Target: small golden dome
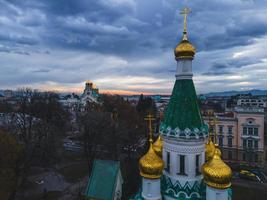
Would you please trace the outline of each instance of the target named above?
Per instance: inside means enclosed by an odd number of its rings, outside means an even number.
[[[159,136],[155,142],[154,141],[153,148],[156,154],[160,157],[162,157],[163,142],[160,135]]]
[[[212,158],[202,166],[202,172],[204,176],[204,180],[206,184],[213,188],[220,189],[225,189],[230,187],[231,186],[231,182],[232,172],[230,167],[222,161],[221,156],[220,158],[221,153],[219,149],[217,147]]]
[[[205,148],[205,160],[208,161],[213,157],[215,150],[216,149],[214,144],[210,138],[209,141],[206,143]]]
[[[150,144],[150,146],[148,151],[139,161],[140,176],[151,179],[156,179],[161,177],[164,165],[163,160],[157,155],[153,149],[152,145],[152,141]]]
[[[194,46],[186,39],[183,39],[176,47],[174,51],[175,56],[176,60],[179,59],[193,59],[196,51]]]

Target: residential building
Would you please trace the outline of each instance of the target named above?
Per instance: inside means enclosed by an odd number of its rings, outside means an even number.
[[[264,102],[265,101],[259,98],[241,98],[243,99],[238,99],[237,102],[237,106],[252,107],[266,107],[266,103]]]
[[[222,150],[222,157],[229,162],[235,162],[242,163],[250,165],[262,165],[264,160],[264,111],[262,108],[244,107],[235,107],[234,112],[226,113],[214,113],[215,122],[209,117],[204,117],[206,123],[210,123],[210,132],[215,133],[212,137],[214,138]]]

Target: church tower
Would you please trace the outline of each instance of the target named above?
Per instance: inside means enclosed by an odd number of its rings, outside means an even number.
[[[212,142],[211,138],[208,139],[208,125],[204,123],[198,104],[197,97],[193,81],[192,64],[196,51],[195,48],[189,41],[187,33],[187,15],[191,12],[187,7],[180,13],[184,15],[184,26],[182,39],[174,50],[175,58],[177,62],[176,79],[169,104],[164,115],[164,118],[160,126],[160,135],[152,146],[151,117],[150,115],[150,147],[148,152],[139,160],[140,173],[142,177],[142,190],[134,196],[133,200],[231,200],[232,196],[231,185],[231,179],[232,173],[231,169],[221,158],[221,153],[217,144]]]
[[[196,51],[194,46],[189,42],[187,32],[187,15],[191,12],[187,7],[180,13],[184,15],[184,23],[183,36],[181,41],[174,50],[175,58],[177,62],[176,79],[171,98],[167,109],[164,115],[164,119],[161,125],[160,130],[163,142],[163,149],[162,153],[165,166],[162,178],[161,190],[165,200],[190,199],[202,199],[205,195],[205,187],[203,183],[203,177],[201,173],[201,167],[205,162],[205,144],[208,133],[208,126],[203,122],[197,100],[197,96],[192,78],[192,62]]]

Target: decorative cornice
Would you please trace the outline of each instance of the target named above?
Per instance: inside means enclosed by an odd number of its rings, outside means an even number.
[[[165,148],[163,149],[171,152],[175,152],[189,154],[201,153],[205,151],[205,147],[203,143],[203,145],[189,146],[185,146],[168,144],[169,143],[164,142],[163,148]]]
[[[168,137],[178,139],[188,140],[195,139],[207,138],[208,134],[208,127],[209,126],[205,125],[200,128],[196,128],[192,129],[186,128],[183,130],[179,129],[179,127],[177,127],[174,129],[172,129],[169,125],[168,128],[165,124],[161,124],[160,129],[161,134]]]
[[[169,196],[175,199],[181,199],[179,198],[186,199],[190,200],[188,199],[204,200],[206,195],[205,194],[206,187],[203,181],[199,181],[187,182],[186,183],[182,185],[179,181],[175,181],[171,179],[171,178],[164,175],[163,175],[161,179],[161,191],[163,195]]]

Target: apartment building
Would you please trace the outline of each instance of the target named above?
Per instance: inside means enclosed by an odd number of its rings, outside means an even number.
[[[226,113],[214,113],[214,115],[209,117],[204,117],[205,121],[210,124],[211,137],[216,140],[218,144],[222,150],[222,158],[230,162],[235,162],[247,164],[252,165],[262,165],[265,157],[264,156],[264,111],[262,108],[244,107],[235,107],[234,112]]]

